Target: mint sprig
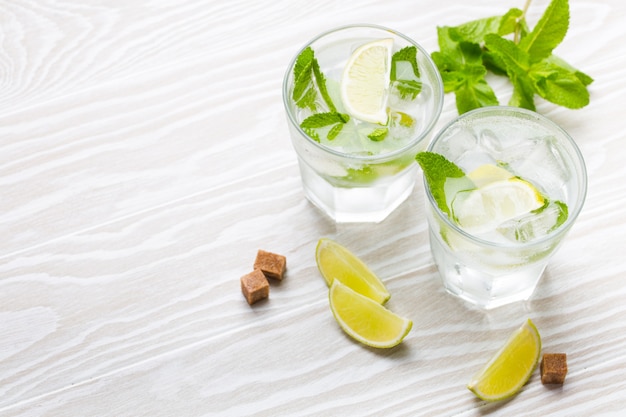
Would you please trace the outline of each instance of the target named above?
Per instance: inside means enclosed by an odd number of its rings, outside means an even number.
[[[441,74],[445,93],[455,92],[456,98],[456,104],[459,114],[464,113],[475,108],[493,105],[497,105],[498,101],[492,89],[488,84],[485,78],[487,71],[483,61],[483,52],[479,43],[463,40],[461,28],[438,27],[438,35],[440,52],[433,52],[432,57]],[[492,25],[488,20],[481,25],[477,24],[470,37],[476,36],[474,30],[482,31],[491,30]]]
[[[306,47],[299,55],[296,59],[293,70],[294,78],[294,88],[292,93],[292,97],[297,106],[301,108],[310,110],[313,114],[306,118],[300,125],[303,130],[312,138],[316,141],[320,143],[320,135],[318,129],[331,126],[326,135],[328,140],[332,140],[336,138],[341,131],[344,124],[350,120],[349,115],[338,112],[328,92],[326,85],[326,79],[321,70],[318,62],[311,47]],[[319,103],[320,98],[325,104],[328,111],[324,111],[324,109]]]
[[[294,75],[294,88],[292,94],[292,98],[298,107],[303,108],[308,108],[312,111],[316,110],[315,100],[317,93],[314,87],[312,72],[312,63],[314,59],[314,54],[312,48],[307,48],[302,51],[296,60],[293,71]]]
[[[450,216],[451,214],[446,196],[446,191],[445,187],[446,181],[450,178],[462,178],[466,176],[463,170],[454,163],[445,158],[444,156],[433,152],[424,151],[418,153],[415,158],[421,167],[428,186],[432,195],[440,210]],[[470,180],[466,181],[471,184]]]
[[[347,115],[335,112],[327,112],[323,113],[317,113],[310,116],[303,120],[300,126],[313,139],[319,142],[320,138],[316,129],[324,128],[330,126],[331,126],[327,134],[327,139],[332,140],[336,138],[341,131],[345,123],[349,122],[349,116]]]
[[[497,97],[485,78],[488,72],[509,77],[514,90],[508,105],[535,110],[535,95],[539,96],[548,101],[567,108],[576,109],[586,106],[590,98],[587,87],[593,80],[590,76],[576,69],[560,58],[554,55],[553,50],[564,40],[569,24],[569,0],[552,0],[533,29],[529,29],[526,20],[526,13],[531,1],[527,0],[523,11],[514,7],[501,16],[494,16],[476,20],[454,27],[437,27],[439,51],[433,52],[432,57],[442,76],[445,93],[455,92],[457,109],[460,115],[475,108],[500,104]]]
[[[302,108],[307,108],[314,112],[319,110],[316,101],[319,94],[328,107],[331,112],[336,112],[336,108],[329,95],[326,86],[326,79],[321,71],[317,60],[311,47],[306,47],[299,55],[296,59],[293,71],[294,75],[294,87],[292,97],[295,103]]]
[[[407,99],[414,100],[422,90],[422,82],[419,80],[420,74],[419,68],[417,62],[417,48],[414,46],[407,46],[395,52],[392,56],[390,78],[391,82],[394,83],[402,99],[406,100]],[[408,62],[411,72],[405,71],[401,72],[398,67],[400,62]]]

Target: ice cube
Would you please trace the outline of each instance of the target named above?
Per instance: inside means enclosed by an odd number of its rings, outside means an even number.
[[[501,155],[502,161],[506,162],[513,172],[528,181],[539,186],[546,192],[554,197],[554,194],[563,188],[563,186],[571,175],[571,173],[566,163],[566,157],[563,152],[559,147],[556,138],[552,136],[542,136],[529,139],[514,146],[504,149]]]
[[[454,143],[450,146],[450,150],[444,153],[465,171],[468,172],[473,170],[479,166],[485,164],[495,164],[496,160],[492,154],[492,148],[498,148],[499,140],[492,131],[484,130],[477,130],[469,126],[459,125],[455,134]]]
[[[496,155],[502,152],[502,143],[497,134],[493,130],[489,129],[485,129],[477,131],[478,141],[478,146],[486,151],[487,154]]]
[[[444,193],[446,204],[450,213],[454,213],[453,207],[453,203],[456,197],[460,194],[476,188],[475,184],[465,175],[457,178],[450,177],[445,180],[444,185]]]
[[[438,141],[436,146],[433,151],[447,156],[445,157],[452,161],[456,161],[458,165],[463,165],[462,160],[468,152],[476,151],[478,140],[471,128],[463,124],[459,124],[449,128]]]
[[[539,209],[515,218],[504,222],[499,225],[496,230],[508,239],[517,242],[527,242],[541,237],[546,235],[554,230],[564,222],[567,217],[567,206],[563,203],[559,201],[551,202]]]

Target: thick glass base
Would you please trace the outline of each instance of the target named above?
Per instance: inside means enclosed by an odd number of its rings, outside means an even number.
[[[417,173],[417,164],[413,164],[398,174],[373,181],[368,184],[350,187],[342,187],[334,186],[315,172],[305,163],[301,161],[300,166],[303,188],[306,196],[311,202],[336,222],[379,222],[383,220],[399,206],[412,193]]]
[[[436,236],[430,231],[430,243],[432,255],[437,266],[445,288],[449,293],[484,309],[490,309],[530,298],[534,291],[548,261],[531,263],[521,266],[513,266],[509,268],[497,267],[491,268],[487,265],[471,265],[459,261],[449,247]]]

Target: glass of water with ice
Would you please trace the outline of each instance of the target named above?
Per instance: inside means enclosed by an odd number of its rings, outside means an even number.
[[[497,106],[478,109],[461,115],[442,129],[429,146],[426,156],[442,157],[433,164],[448,175],[441,181],[434,180],[426,168],[424,172],[431,250],[446,289],[450,293],[484,308],[491,308],[530,298],[550,258],[574,223],[584,203],[587,184],[585,164],[579,148],[568,134],[553,122],[537,113],[513,107]]]
[[[394,30],[372,25],[353,25],[335,29],[318,36],[303,47],[288,66],[283,83],[283,98],[292,143],[297,154],[304,193],[309,200],[336,222],[378,222],[383,220],[411,194],[417,177],[418,167],[414,159],[415,153],[426,148],[432,130],[440,114],[443,103],[443,85],[438,71],[427,51],[416,42]]]

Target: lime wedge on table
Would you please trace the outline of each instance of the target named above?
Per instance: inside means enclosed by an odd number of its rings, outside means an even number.
[[[406,318],[397,315],[375,301],[354,291],[336,279],[332,284],[329,293],[329,301],[332,312],[340,327],[352,338],[368,346],[379,348],[391,348],[401,343],[412,327],[412,321]]]
[[[496,401],[508,398],[516,394],[528,380],[537,366],[541,351],[541,339],[537,329],[529,318],[524,324],[511,335],[505,344],[471,380],[467,386],[470,391],[480,398],[487,401]]]
[[[387,94],[390,81],[391,63],[393,39],[381,39],[364,44],[355,50],[350,57],[344,69],[340,85],[341,97],[346,111],[352,116],[363,121],[382,124],[386,124],[388,119],[387,110]]]
[[[348,249],[333,240],[326,238],[319,239],[316,249],[316,260],[318,268],[320,272],[326,281],[329,288],[336,279],[353,290],[371,299],[380,304],[384,304],[390,297],[390,294],[380,279],[356,256]]]
[[[512,177],[507,179],[491,182],[479,188],[460,192],[456,196],[452,202],[452,213],[458,224],[465,229],[473,233],[479,233],[495,229],[500,223],[537,209],[543,206],[545,201],[542,195],[532,184],[518,177]]]

